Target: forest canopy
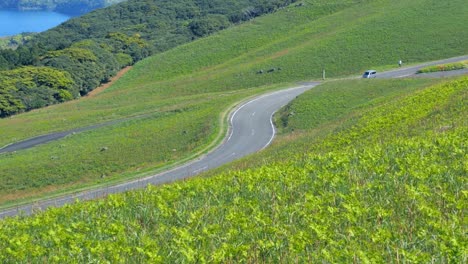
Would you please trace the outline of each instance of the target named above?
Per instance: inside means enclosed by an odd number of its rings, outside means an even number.
[[[78,92],[76,86],[69,73],[48,67],[36,67],[28,66],[8,71],[0,71],[0,117],[4,117],[13,114],[22,110],[30,110],[36,108],[43,107],[54,103],[67,101],[74,98]]]

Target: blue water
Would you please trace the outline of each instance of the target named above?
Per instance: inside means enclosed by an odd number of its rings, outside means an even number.
[[[48,11],[27,11],[5,10],[0,10],[0,37],[5,36],[10,36],[25,32],[41,32],[56,26],[70,18],[70,16],[54,12]]]

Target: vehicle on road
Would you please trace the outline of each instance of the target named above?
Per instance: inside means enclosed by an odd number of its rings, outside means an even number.
[[[377,72],[374,70],[368,70],[363,74],[362,78],[375,78],[377,76]]]

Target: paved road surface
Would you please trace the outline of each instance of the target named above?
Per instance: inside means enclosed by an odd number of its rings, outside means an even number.
[[[442,77],[466,74],[468,73],[468,69],[454,71],[430,73],[426,74],[415,74],[420,68],[432,65],[434,65],[454,62],[468,60],[468,56],[461,56],[452,58],[420,64],[414,66],[404,67],[395,70],[379,73],[378,73],[376,78],[397,78],[413,76],[420,77]],[[0,154],[3,153],[17,151],[29,148],[52,141],[60,139],[74,133],[77,133],[90,130],[124,121],[131,118],[126,119],[118,120],[96,125],[71,130],[62,132],[53,133],[36,137],[19,142],[0,148]],[[133,118],[139,118],[138,116]]]
[[[231,125],[228,136],[222,144],[213,151],[197,160],[184,165],[169,171],[142,179],[136,180],[113,186],[102,188],[65,196],[60,198],[42,201],[35,204],[30,204],[7,210],[0,212],[0,218],[16,215],[20,213],[28,215],[37,210],[42,210],[51,206],[61,206],[65,204],[73,203],[76,199],[83,200],[98,198],[110,193],[116,193],[144,187],[150,184],[159,184],[187,178],[200,173],[203,171],[214,168],[262,149],[270,144],[275,134],[275,129],[272,122],[272,115],[283,106],[305,91],[319,84],[318,82],[314,82],[304,84],[300,86],[264,95],[247,102],[235,109],[230,118]]]
[[[456,75],[465,74],[467,73],[466,68],[465,70],[450,72],[444,72],[425,74],[416,74],[417,71],[422,68],[428,66],[456,62],[461,61],[468,60],[468,56],[459,56],[461,57],[456,57],[442,60],[434,61],[406,67],[404,66],[401,68],[395,70],[379,73],[377,73],[377,78],[389,78],[414,77],[439,77]]]
[[[147,186],[149,184],[161,184],[190,177],[209,169],[215,168],[224,164],[262,149],[269,145],[273,139],[275,132],[271,117],[277,110],[305,91],[319,84],[318,82],[305,83],[298,87],[267,94],[256,98],[238,107],[231,116],[231,125],[228,137],[219,147],[212,152],[196,160],[166,172],[113,186],[91,190],[58,198],[21,206],[0,212],[0,218],[22,214],[28,215],[37,210],[42,210],[51,206],[60,206],[71,203],[77,199],[82,200],[88,200],[104,196],[111,193],[117,193]],[[0,150],[0,153],[19,150],[31,147],[64,137],[69,134],[97,128],[107,124],[87,127],[69,131],[56,133],[35,138],[8,146]],[[468,60],[468,55],[454,58],[426,63],[415,66],[405,67],[391,71],[378,73],[377,78],[399,78],[414,75],[421,67],[464,60]],[[451,73],[436,73],[418,76],[444,76]],[[458,71],[453,74],[466,74],[466,71]]]

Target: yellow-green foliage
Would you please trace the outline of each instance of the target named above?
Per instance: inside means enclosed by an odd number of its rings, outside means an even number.
[[[112,39],[118,41],[122,43],[122,45],[129,46],[132,44],[136,44],[141,47],[143,47],[147,45],[147,43],[143,40],[139,34],[136,34],[132,36],[128,36],[122,33],[118,32],[112,32],[114,33],[109,33],[106,38]]]
[[[12,70],[0,71],[0,103],[1,107],[0,114],[0,118],[22,110],[31,110],[37,104],[44,104],[46,105],[69,100],[73,98],[72,94],[74,91],[74,82],[69,73],[48,67],[33,67],[29,66]],[[39,91],[41,96],[34,95],[31,91]]]
[[[65,89],[73,84],[68,73],[61,71],[48,67],[24,67],[8,71],[3,71],[0,77],[3,81],[10,83],[14,83],[20,81],[25,85],[29,87],[33,87],[36,85],[46,85],[51,88],[56,89]]]
[[[35,33],[24,33],[13,36],[7,37],[0,37],[0,49],[15,49],[19,46],[18,45],[25,43],[27,41],[31,40],[31,39]]]
[[[397,261],[411,263],[462,263],[467,261],[465,212],[467,207],[466,176],[468,171],[467,154],[468,78],[432,86],[371,107],[371,111],[363,110],[354,125],[319,142],[324,152],[297,153],[282,161],[274,162],[255,169],[225,173],[211,178],[199,179],[115,195],[93,202],[80,203],[28,217],[0,221],[0,260],[4,262],[31,262],[44,261],[53,263],[102,261],[117,262],[244,262],[313,263],[317,262],[344,263],[358,262],[385,263]]]
[[[418,69],[418,73],[428,73],[433,72],[446,71],[459,70],[463,69],[468,68],[468,61],[461,61],[463,62],[451,63],[438,65],[425,67],[419,70]]]
[[[434,79],[417,78],[419,79],[405,79],[383,80],[377,79],[370,82],[361,79],[355,80],[344,80],[328,82],[320,86],[320,89],[314,89],[302,95],[279,112],[280,119],[277,125],[281,126],[285,131],[312,129],[328,122],[336,122],[337,119],[346,118],[353,113],[372,106],[409,93],[436,82]]]
[[[96,61],[97,59],[96,55],[90,50],[82,48],[76,47],[70,47],[72,48],[67,48],[62,50],[52,51],[48,52],[44,58],[45,59],[50,58],[54,58],[58,57],[63,56],[70,58],[72,60],[81,61],[79,62],[90,61]]]

